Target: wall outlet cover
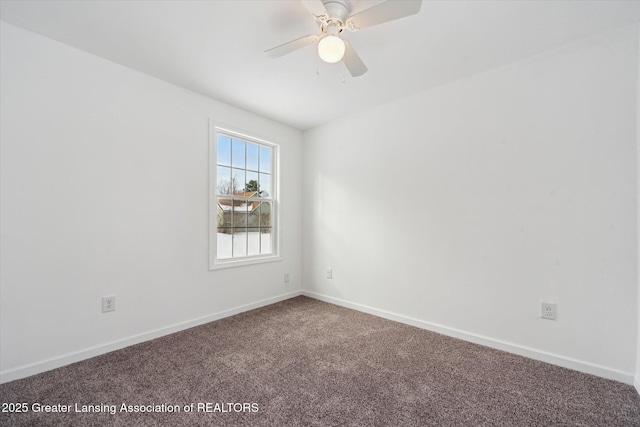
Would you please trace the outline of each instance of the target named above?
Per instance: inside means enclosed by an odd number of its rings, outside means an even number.
[[[544,319],[555,320],[556,318],[556,304],[554,303],[545,302],[541,302],[541,308],[540,317]]]
[[[116,301],[116,297],[114,296],[104,296],[106,297],[102,297],[102,312],[104,313],[108,312],[115,311],[116,307],[115,305]]]

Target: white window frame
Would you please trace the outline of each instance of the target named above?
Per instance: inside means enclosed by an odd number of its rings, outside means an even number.
[[[251,265],[281,260],[279,248],[279,184],[279,145],[261,138],[252,136],[233,127],[217,124],[210,120],[209,157],[209,270]],[[219,134],[242,140],[246,142],[269,147],[271,151],[271,179],[272,185],[270,198],[272,203],[271,210],[271,232],[272,254],[255,255],[232,258],[218,259],[217,254],[217,208],[218,204],[217,185],[217,138]]]

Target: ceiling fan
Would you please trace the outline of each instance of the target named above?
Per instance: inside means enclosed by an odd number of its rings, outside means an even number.
[[[418,13],[421,7],[422,0],[389,0],[350,16],[349,0],[300,0],[309,11],[320,26],[321,34],[313,34],[305,36],[264,51],[269,57],[277,58],[312,44],[318,43],[318,53],[321,59],[328,63],[335,63],[342,60],[351,75],[357,77],[365,73],[368,69],[350,44],[341,38],[344,29],[355,31],[408,16]]]

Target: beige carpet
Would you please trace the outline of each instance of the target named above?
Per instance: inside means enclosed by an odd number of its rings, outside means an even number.
[[[640,397],[633,387],[502,352],[308,298],[299,297],[108,354],[0,386],[0,396],[5,410],[9,403],[26,403],[27,413],[0,413],[0,425],[59,426],[139,425],[354,426],[640,426]],[[66,409],[71,412],[43,412]]]

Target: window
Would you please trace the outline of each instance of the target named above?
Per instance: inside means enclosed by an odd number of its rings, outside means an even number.
[[[217,127],[213,127],[210,151],[211,180],[210,261],[210,268],[228,267],[270,261],[278,259],[276,225],[276,173],[277,145]]]

